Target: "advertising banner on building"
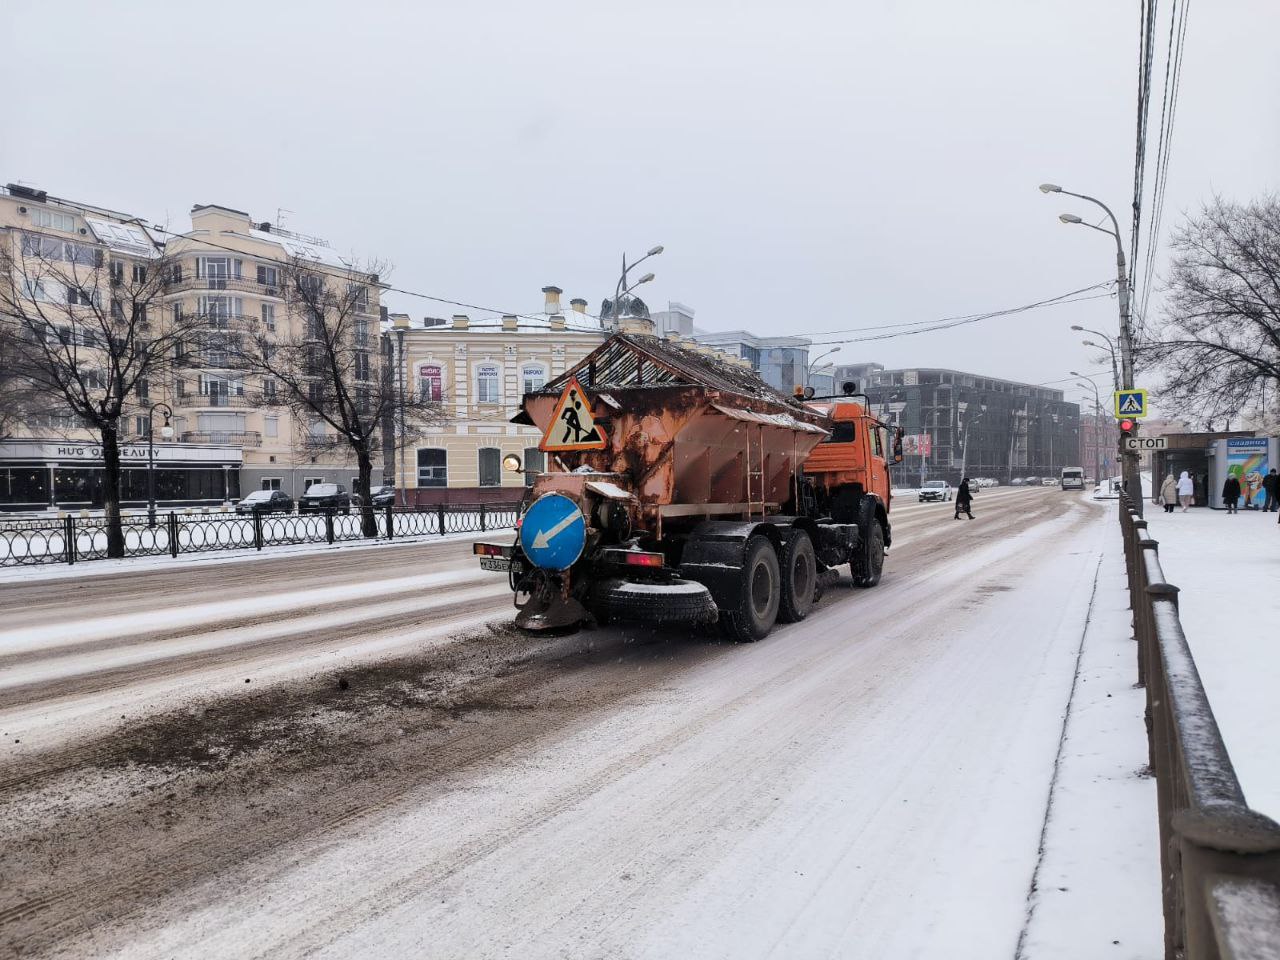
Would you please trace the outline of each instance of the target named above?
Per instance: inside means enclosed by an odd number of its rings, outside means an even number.
[[[902,448],[904,455],[928,457],[932,452],[932,439],[929,433],[911,435],[904,435]]]
[[[1268,459],[1268,439],[1264,437],[1227,439],[1227,472],[1239,479],[1245,506],[1261,507],[1265,501],[1265,493],[1261,482],[1269,470]]]

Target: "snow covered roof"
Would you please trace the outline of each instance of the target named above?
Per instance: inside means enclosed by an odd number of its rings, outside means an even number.
[[[329,246],[305,241],[289,235],[255,229],[249,229],[248,234],[251,239],[271,243],[282,248],[288,257],[309,261],[341,269],[348,269],[355,266],[354,260],[346,260]]]
[[[85,215],[85,220],[96,238],[111,249],[142,257],[156,257],[159,253],[158,244],[143,225],[139,223],[122,223]]]

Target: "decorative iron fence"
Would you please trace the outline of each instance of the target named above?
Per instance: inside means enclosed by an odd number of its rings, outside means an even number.
[[[416,538],[514,528],[522,511],[522,503],[503,504],[447,505],[375,508],[372,514],[377,534],[372,539],[363,535],[361,510],[355,506],[350,513],[326,512],[302,514],[192,514],[172,512],[158,514],[154,526],[144,517],[129,517],[122,519],[125,557],[170,556],[240,549],[263,549],[279,545]],[[108,527],[104,518],[67,515],[63,517],[0,521],[0,567],[54,563],[72,563],[107,558]]]
[[[1138,680],[1146,689],[1150,760],[1156,778],[1167,960],[1266,960],[1280,956],[1280,824],[1248,807],[1196,667],[1178,616],[1178,588],[1166,581],[1159,561],[1158,547],[1127,493],[1120,493],[1120,515],[1138,655]]]

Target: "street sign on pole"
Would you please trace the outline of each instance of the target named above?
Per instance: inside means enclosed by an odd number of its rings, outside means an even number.
[[[1167,449],[1167,439],[1163,437],[1127,437],[1123,438],[1124,444],[1126,450],[1143,452],[1144,451],[1163,450]]]
[[[1132,419],[1146,418],[1148,414],[1147,391],[1143,389],[1127,389],[1114,391],[1114,412],[1117,419],[1127,418]]]

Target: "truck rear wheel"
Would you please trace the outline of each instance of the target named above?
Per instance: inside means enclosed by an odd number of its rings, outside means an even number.
[[[817,600],[817,565],[812,541],[807,532],[798,529],[793,532],[784,549],[781,558],[781,575],[782,587],[778,616],[778,620],[785,623],[800,622],[810,613]]]
[[[738,595],[734,607],[720,611],[720,622],[727,638],[740,642],[754,642],[768,635],[778,618],[781,588],[781,580],[779,558],[771,541],[766,536],[755,534],[747,540],[744,552],[744,561],[740,574]]]

